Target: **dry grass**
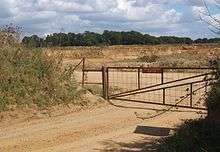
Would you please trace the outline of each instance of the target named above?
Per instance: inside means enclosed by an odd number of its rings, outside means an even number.
[[[79,93],[76,82],[73,78],[71,68],[65,70],[62,65],[62,60],[60,56],[48,57],[41,49],[33,49],[31,50],[20,47],[16,47],[6,47],[0,48],[0,87],[0,111],[10,110],[10,108],[27,106],[36,105],[37,107],[44,108],[53,105],[61,104],[76,103],[77,94]]]
[[[95,47],[66,47],[58,48],[60,47],[52,48],[45,48],[45,51],[51,56],[55,55],[62,52],[64,57],[64,61],[68,61],[72,62],[83,57],[87,57],[87,67],[99,68],[103,65],[112,65],[121,66],[128,65],[130,66],[135,65],[158,66],[172,66],[170,67],[179,66],[207,66],[209,60],[215,56],[220,56],[220,44],[195,44],[193,45],[145,45],[123,46],[117,46]]]

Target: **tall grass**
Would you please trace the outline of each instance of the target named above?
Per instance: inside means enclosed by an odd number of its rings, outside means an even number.
[[[51,105],[70,103],[71,102],[76,103],[76,98],[78,93],[76,81],[74,79],[72,75],[72,71],[62,68],[62,58],[58,55],[52,58],[47,56],[41,49],[26,49],[19,46],[15,47],[8,46],[6,47],[1,47],[0,50],[0,111],[8,110],[12,106],[22,106],[26,105],[30,106],[32,105],[36,105],[41,108],[44,108]]]

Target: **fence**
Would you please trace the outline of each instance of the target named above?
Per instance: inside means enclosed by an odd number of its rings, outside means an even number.
[[[85,63],[85,59],[83,59],[82,64],[82,86],[90,86],[93,88],[98,86],[102,91],[102,96],[109,100],[116,100],[136,102],[155,104],[173,106],[177,106],[186,108],[201,109],[205,109],[204,100],[205,102],[205,96],[209,90],[212,83],[215,79],[214,76],[216,72],[215,69],[207,68],[180,68],[158,67],[103,67],[99,69],[87,69]]]
[[[136,102],[163,105],[171,106],[175,106],[187,108],[200,109],[205,109],[204,102],[203,103],[206,94],[210,88],[210,83],[216,79],[212,76],[216,75],[214,69],[206,68],[159,68],[131,67],[107,67],[107,85],[108,98],[111,100],[119,100]],[[108,90],[111,89],[111,91]]]

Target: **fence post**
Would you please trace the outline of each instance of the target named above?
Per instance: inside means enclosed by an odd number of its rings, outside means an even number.
[[[141,87],[140,80],[140,73],[141,67],[139,67],[138,70],[138,89],[142,88]]]
[[[165,83],[164,82],[164,68],[161,68],[161,84]],[[163,90],[163,104],[165,104],[166,94],[166,90],[164,88]]]
[[[81,59],[83,60],[82,67],[82,87],[84,87],[85,81],[85,58]]]
[[[109,100],[109,68],[107,66],[106,71],[106,99]]]
[[[103,98],[106,99],[107,99],[107,91],[106,78],[106,67],[102,66],[102,80],[103,94]]]
[[[193,105],[192,101],[193,103],[193,101],[192,97],[193,99],[193,83],[191,83],[190,86],[190,107],[194,106]]]

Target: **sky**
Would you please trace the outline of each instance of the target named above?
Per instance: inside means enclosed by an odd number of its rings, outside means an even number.
[[[133,30],[157,36],[166,35],[191,37],[192,39],[207,37],[218,37],[212,32],[211,32],[207,24],[200,20],[201,15],[204,10],[202,0],[0,0],[0,25],[5,25],[11,23],[23,27],[23,31],[24,35],[31,35],[36,34],[42,36],[56,32],[72,32],[77,33],[87,31],[91,31],[101,33],[105,30],[124,31],[128,31]],[[220,17],[220,8],[216,8],[216,1],[220,3],[220,0],[206,0],[212,14],[217,17]]]

